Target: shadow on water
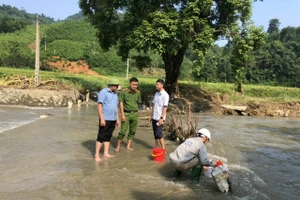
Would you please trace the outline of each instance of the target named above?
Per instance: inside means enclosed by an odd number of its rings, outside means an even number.
[[[154,147],[149,144],[150,143],[144,142],[144,141],[137,138],[136,139],[135,137],[134,142],[143,146],[148,149],[152,149]]]
[[[95,140],[88,140],[83,142],[82,141],[82,146],[83,146],[90,151],[91,155],[94,156],[95,150]]]
[[[82,146],[89,150],[91,155],[94,156],[95,152],[95,146],[96,140],[88,140],[83,142],[82,141]],[[111,152],[112,148],[116,148],[117,140],[117,138],[116,137],[112,137],[111,141],[110,142],[110,150]],[[101,152],[103,153],[104,150],[103,145],[100,151]]]

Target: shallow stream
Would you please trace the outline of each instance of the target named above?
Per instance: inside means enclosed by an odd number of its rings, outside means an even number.
[[[111,145],[111,153],[116,157],[109,159],[105,159],[100,163],[95,163],[93,159],[98,123],[96,106],[80,107],[75,106],[71,111],[66,108],[58,108],[36,109],[24,107],[14,107],[0,106],[0,199],[162,199],[256,199],[291,199],[299,199],[300,193],[300,127],[299,118],[267,118],[211,115],[207,114],[198,114],[194,116],[200,119],[199,126],[207,128],[212,132],[212,141],[207,147],[209,158],[215,161],[219,159],[228,164],[230,176],[233,183],[233,194],[226,194],[219,192],[213,180],[202,176],[199,183],[191,183],[190,178],[190,172],[185,172],[179,179],[173,178],[173,171],[166,156],[165,163],[157,163],[152,160],[151,155],[154,142],[151,127],[147,127],[148,122],[141,120],[133,146],[135,152],[127,152],[124,144],[119,153],[114,153],[113,150],[116,144],[116,137],[119,129],[115,130]],[[178,143],[166,140],[167,153],[173,151]],[[39,117],[46,114],[46,118]]]

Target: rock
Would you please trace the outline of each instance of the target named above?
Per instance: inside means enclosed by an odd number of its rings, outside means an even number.
[[[220,106],[226,109],[234,110],[239,111],[246,111],[247,107],[248,106],[236,106],[226,105],[222,105]]]

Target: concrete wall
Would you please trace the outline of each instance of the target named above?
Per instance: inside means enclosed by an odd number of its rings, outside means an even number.
[[[75,90],[54,90],[32,89],[19,89],[7,88],[3,88],[1,89],[0,90],[0,104],[5,105],[21,105],[28,106],[51,107],[62,107],[67,106],[67,103],[70,99],[74,104],[79,98],[79,92]]]

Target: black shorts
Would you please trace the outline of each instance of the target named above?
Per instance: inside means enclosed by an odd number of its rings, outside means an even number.
[[[112,136],[114,129],[115,129],[116,121],[106,121],[105,120],[106,124],[105,126],[101,126],[100,123],[100,119],[99,121],[99,127],[97,141],[101,143],[106,142],[110,142],[110,140]]]
[[[152,120],[152,125],[154,134],[154,138],[157,139],[162,139],[163,137],[163,133],[162,131],[163,125],[157,126],[156,123],[158,123],[158,120]]]

